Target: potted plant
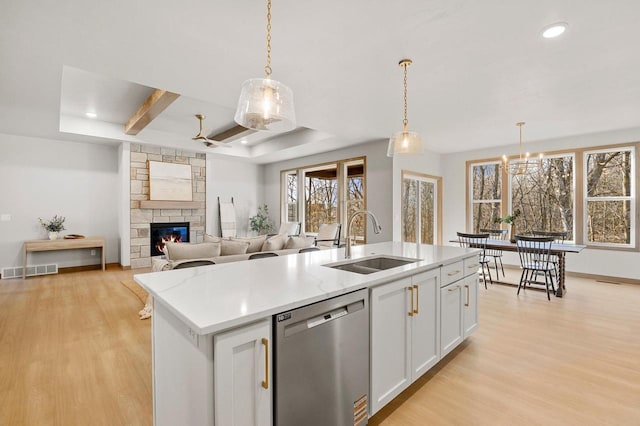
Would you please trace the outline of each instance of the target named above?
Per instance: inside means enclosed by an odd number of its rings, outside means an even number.
[[[44,220],[41,218],[39,218],[40,223],[43,228],[48,231],[48,235],[50,240],[58,239],[58,232],[65,230],[64,223],[65,217],[60,216],[56,215],[50,220]]]
[[[505,223],[510,225],[510,241],[515,244],[516,224],[515,224],[517,217],[521,216],[521,212],[518,208],[511,213],[511,214],[506,216],[502,218],[499,217],[494,220],[495,223]]]
[[[258,207],[258,211],[256,215],[250,218],[250,226],[251,230],[256,232],[260,235],[269,233],[272,229],[273,225],[271,221],[268,216],[268,208],[266,204],[262,204],[264,205]]]

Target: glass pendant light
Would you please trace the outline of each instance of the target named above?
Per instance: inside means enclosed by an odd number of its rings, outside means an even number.
[[[399,62],[399,64],[404,70],[404,109],[403,130],[396,133],[390,138],[388,148],[387,155],[391,157],[397,154],[422,154],[424,151],[422,140],[418,132],[408,131],[407,106],[407,67],[413,63],[410,59],[404,59]]]
[[[240,125],[250,129],[282,132],[292,130],[296,127],[293,97],[291,89],[285,85],[271,78],[272,70],[270,66],[271,60],[271,0],[267,0],[267,59],[265,69],[265,78],[256,78],[247,80],[243,83],[234,120]]]

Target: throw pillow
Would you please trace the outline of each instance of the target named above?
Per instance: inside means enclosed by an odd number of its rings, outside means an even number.
[[[314,246],[314,237],[298,236],[300,237],[289,237],[284,247],[286,249],[304,248]]]
[[[240,254],[246,254],[250,243],[245,241],[228,240],[221,240],[221,256],[233,255]]]
[[[218,243],[222,241],[222,238],[220,237],[207,234],[205,234],[203,239],[205,243],[206,242],[209,242]]]
[[[263,245],[266,239],[266,235],[262,235],[257,237],[247,238],[230,238],[230,240],[235,241],[248,242],[249,246],[246,253],[253,253],[261,251]]]
[[[287,240],[287,235],[277,235],[267,239],[266,239],[262,247],[261,251],[269,251],[282,250],[284,247]]]
[[[167,242],[165,246],[167,250],[167,260],[172,261],[191,259],[213,258],[220,255],[221,249],[220,243],[175,243]]]

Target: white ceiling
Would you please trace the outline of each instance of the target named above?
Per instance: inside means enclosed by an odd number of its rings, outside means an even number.
[[[640,2],[632,0],[605,2],[598,0],[483,1],[459,0],[342,1],[306,2],[291,0],[273,0],[272,76],[293,88],[299,130],[288,135],[258,135],[259,142],[214,152],[245,157],[263,163],[386,138],[402,126],[402,72],[396,63],[406,56],[415,62],[409,69],[409,127],[421,133],[429,150],[445,153],[517,143],[516,121],[526,121],[525,142],[640,126],[640,55],[636,52],[640,33]],[[213,130],[230,128],[241,83],[246,79],[261,76],[265,57],[265,0],[225,1],[113,0],[108,2],[3,0],[0,21],[0,132],[60,139],[95,141],[130,140],[195,149],[190,139],[197,131],[196,112],[209,116],[204,124]],[[135,138],[122,136],[122,125],[155,86],[178,93],[182,96]],[[559,39],[545,40],[539,35],[543,27],[557,21],[569,22],[569,30]],[[95,108],[100,118],[91,122],[82,115],[85,108]]]

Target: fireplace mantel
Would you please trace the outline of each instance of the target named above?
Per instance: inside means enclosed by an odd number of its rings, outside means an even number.
[[[201,208],[203,202],[199,201],[170,201],[148,200],[140,200],[140,208],[143,209],[196,209]]]

